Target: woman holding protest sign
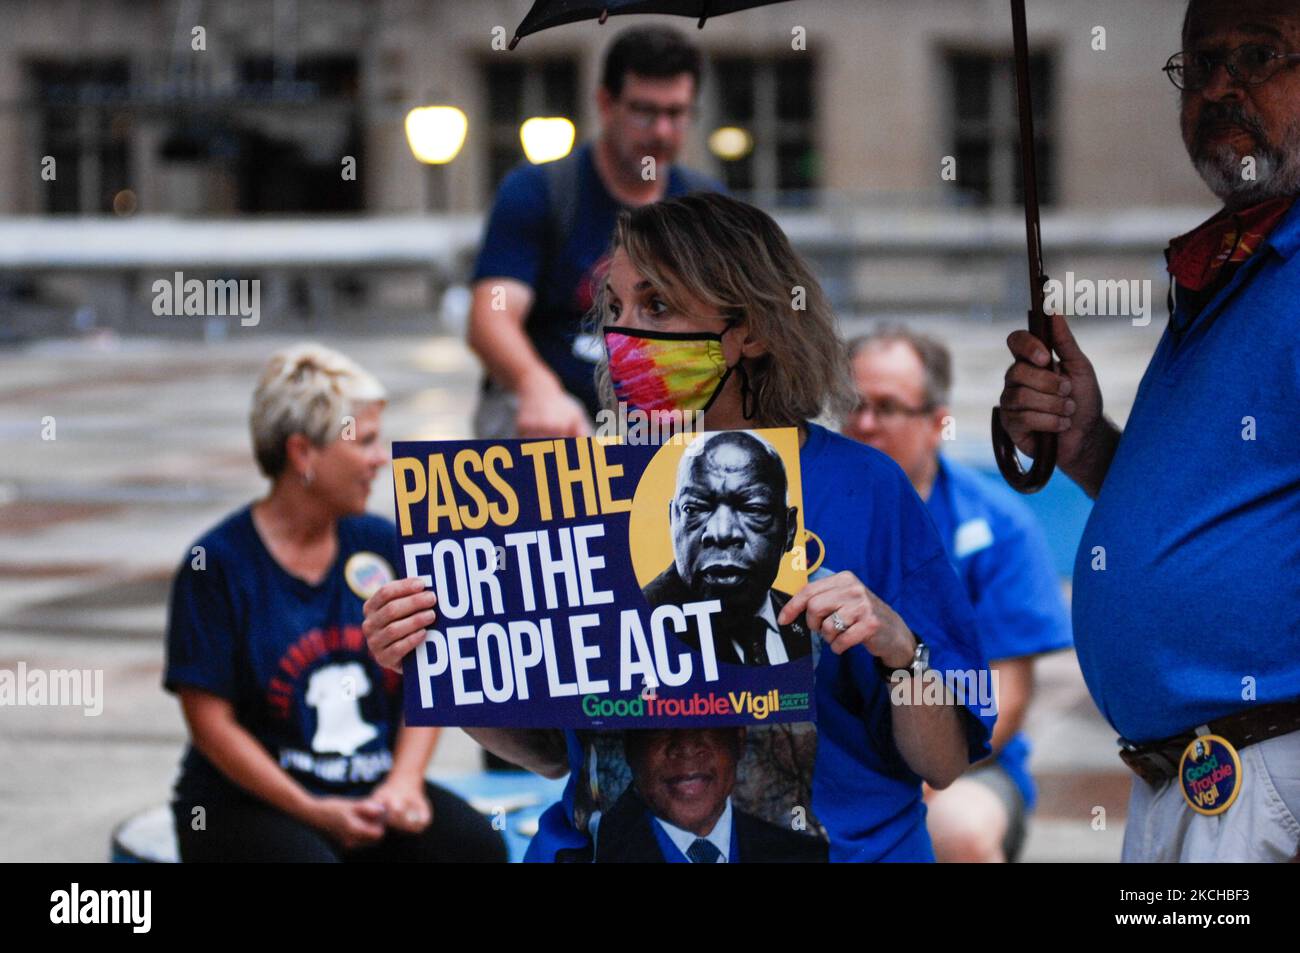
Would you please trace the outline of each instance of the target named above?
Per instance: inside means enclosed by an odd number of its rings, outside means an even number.
[[[371,483],[389,459],[378,437],[385,396],[379,382],[342,354],[307,344],[273,355],[263,373],[253,400],[251,423],[257,465],[272,482],[268,496],[236,512],[199,539],[186,556],[172,586],[164,686],[178,695],[191,736],[172,803],[182,861],[215,861],[506,860],[503,839],[466,802],[423,779],[439,730],[402,726],[399,680],[377,666],[367,652],[360,626],[363,600],[393,575],[395,529],[390,522],[364,513]]]
[[[957,703],[940,688],[932,703],[914,703],[921,693],[899,690],[938,673],[978,673],[985,668],[968,603],[921,501],[892,460],[813,423],[814,418],[846,409],[853,401],[845,356],[826,297],[775,221],[758,209],[722,195],[698,193],[622,213],[593,313],[606,340],[607,358],[596,375],[608,405],[620,401],[641,412],[702,410],[707,431],[797,427],[805,529],[823,554],[823,570],[785,604],[774,624],[785,627],[800,617],[823,638],[816,647],[815,738],[778,735],[781,725],[748,730],[747,753],[736,764],[735,791],[767,791],[736,810],[751,810],[772,823],[826,837],[830,860],[933,860],[924,820],[920,782],[946,788],[969,764],[989,754],[992,706]],[[632,749],[595,733],[538,730],[468,729],[483,745],[510,760],[549,776],[571,775],[564,800],[544,815],[528,856],[530,860],[599,859],[593,836],[620,791],[609,779],[630,778],[631,768],[605,766]],[[371,650],[383,665],[396,668],[436,618],[435,599],[416,578],[387,584],[366,603],[364,628]],[[726,851],[694,844],[681,854],[692,862],[735,861]],[[729,751],[728,745],[695,739],[693,758],[704,765],[708,751]],[[669,791],[689,791],[698,781],[668,772]]]

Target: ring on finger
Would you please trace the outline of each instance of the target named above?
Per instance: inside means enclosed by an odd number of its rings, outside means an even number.
[[[830,620],[837,633],[843,633],[850,625],[844,621],[837,611],[833,611],[830,617]]]

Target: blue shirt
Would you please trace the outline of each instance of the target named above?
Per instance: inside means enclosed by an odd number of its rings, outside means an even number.
[[[543,165],[520,164],[505,177],[497,191],[471,281],[497,277],[512,278],[533,288],[536,298],[524,326],[541,359],[555,371],[568,391],[584,401],[593,418],[599,409],[593,378],[596,356],[575,354],[575,340],[593,300],[592,273],[610,247],[617,216],[625,207],[609,193],[595,168],[590,142],[576,149],[573,158],[578,163],[576,201],[569,240],[552,257],[547,254],[550,235],[547,171]],[[701,187],[722,191],[721,185],[672,165],[665,194],[672,198]]]
[[[1072,642],[1068,615],[1046,540],[1030,510],[1006,487],[940,454],[936,478],[927,505],[973,607],[985,654],[993,662],[1037,655],[1069,647]],[[1016,783],[1029,810],[1037,797],[1028,763],[1031,746],[1023,733],[1017,733],[1003,747],[995,759]]]
[[[1300,211],[1298,202],[1258,252],[1240,268],[1227,286],[1194,318],[1180,305],[1164,333],[1139,388],[1133,409],[1085,530],[1075,564],[1073,599],[1076,646],[1083,675],[1101,712],[1121,735],[1136,743],[1165,738],[1256,704],[1300,698],[1300,438],[1295,417],[1300,401]]]
[[[290,775],[316,794],[365,794],[388,774],[401,717],[400,675],[381,668],[369,655],[361,629],[363,600],[349,588],[343,573],[348,558],[360,551],[375,554],[396,566],[396,528],[384,519],[367,515],[341,519],[337,527],[339,550],[336,561],[319,585],[311,585],[285,571],[267,550],[253,524],[250,507],[244,507],[200,538],[201,556],[187,554],[173,582],[169,611],[164,686],[170,691],[191,686],[221,697],[232,703],[238,721]],[[191,745],[185,753],[176,791],[178,800],[193,802],[239,796],[242,792]]]
[[[809,423],[807,440],[800,451],[805,526],[819,538],[824,552],[823,570],[852,572],[901,617],[918,638],[930,646],[930,666],[940,671],[987,672],[971,609],[926,509],[901,470],[885,454]],[[818,652],[815,686],[816,742],[812,771],[812,811],[829,836],[831,861],[933,861],[921,793],[921,778],[909,768],[892,742],[890,687],[877,672],[873,657],[860,644],[840,655],[824,649]],[[526,860],[551,861],[561,849],[583,850],[589,844],[587,833],[575,828],[573,807],[577,780],[591,754],[575,732],[566,732],[571,772],[563,801],[543,814]],[[973,701],[962,710],[970,761],[987,757],[994,714]]]

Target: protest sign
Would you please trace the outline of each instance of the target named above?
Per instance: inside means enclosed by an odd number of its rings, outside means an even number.
[[[787,429],[684,434],[656,447],[604,438],[394,443],[393,455],[396,519],[405,577],[421,576],[438,595],[437,619],[405,664],[405,708],[408,725],[614,728],[739,726],[810,720],[812,681],[811,635],[801,619],[779,627],[779,609],[807,580],[797,430]]]

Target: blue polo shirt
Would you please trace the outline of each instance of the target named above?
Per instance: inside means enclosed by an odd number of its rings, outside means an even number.
[[[930,647],[930,667],[943,672],[988,673],[970,605],[922,501],[897,465],[883,453],[810,423],[808,438],[800,451],[805,526],[820,540],[825,556],[820,568],[831,572],[849,570],[897,612],[914,633]],[[812,765],[812,811],[829,835],[831,861],[933,861],[933,853],[926,827],[920,777],[909,768],[893,743],[890,688],[877,671],[872,656],[860,644],[841,655],[821,649],[815,668],[816,750]],[[564,848],[582,850],[589,844],[588,833],[574,827],[575,785],[595,749],[585,750],[578,734],[569,730],[567,737],[571,772],[562,802],[543,814],[526,860],[549,861]],[[991,707],[972,699],[961,711],[971,763],[985,758],[995,716]]]
[[[1073,618],[1078,657],[1086,682],[1101,712],[1122,736],[1138,743],[1167,737],[1256,704],[1300,698],[1300,437],[1295,416],[1300,403],[1300,211],[1299,202],[1261,248],[1195,319],[1177,306],[1142,381],[1124,433],[1082,537],[1074,571]]]
[[[1009,660],[1068,648],[1072,644],[1069,617],[1048,547],[1038,523],[1023,502],[1007,487],[941,455],[938,470],[927,506],[972,605],[984,650],[990,661]],[[995,759],[1016,783],[1029,810],[1037,797],[1029,767],[1030,744],[1021,731],[1006,743]]]

